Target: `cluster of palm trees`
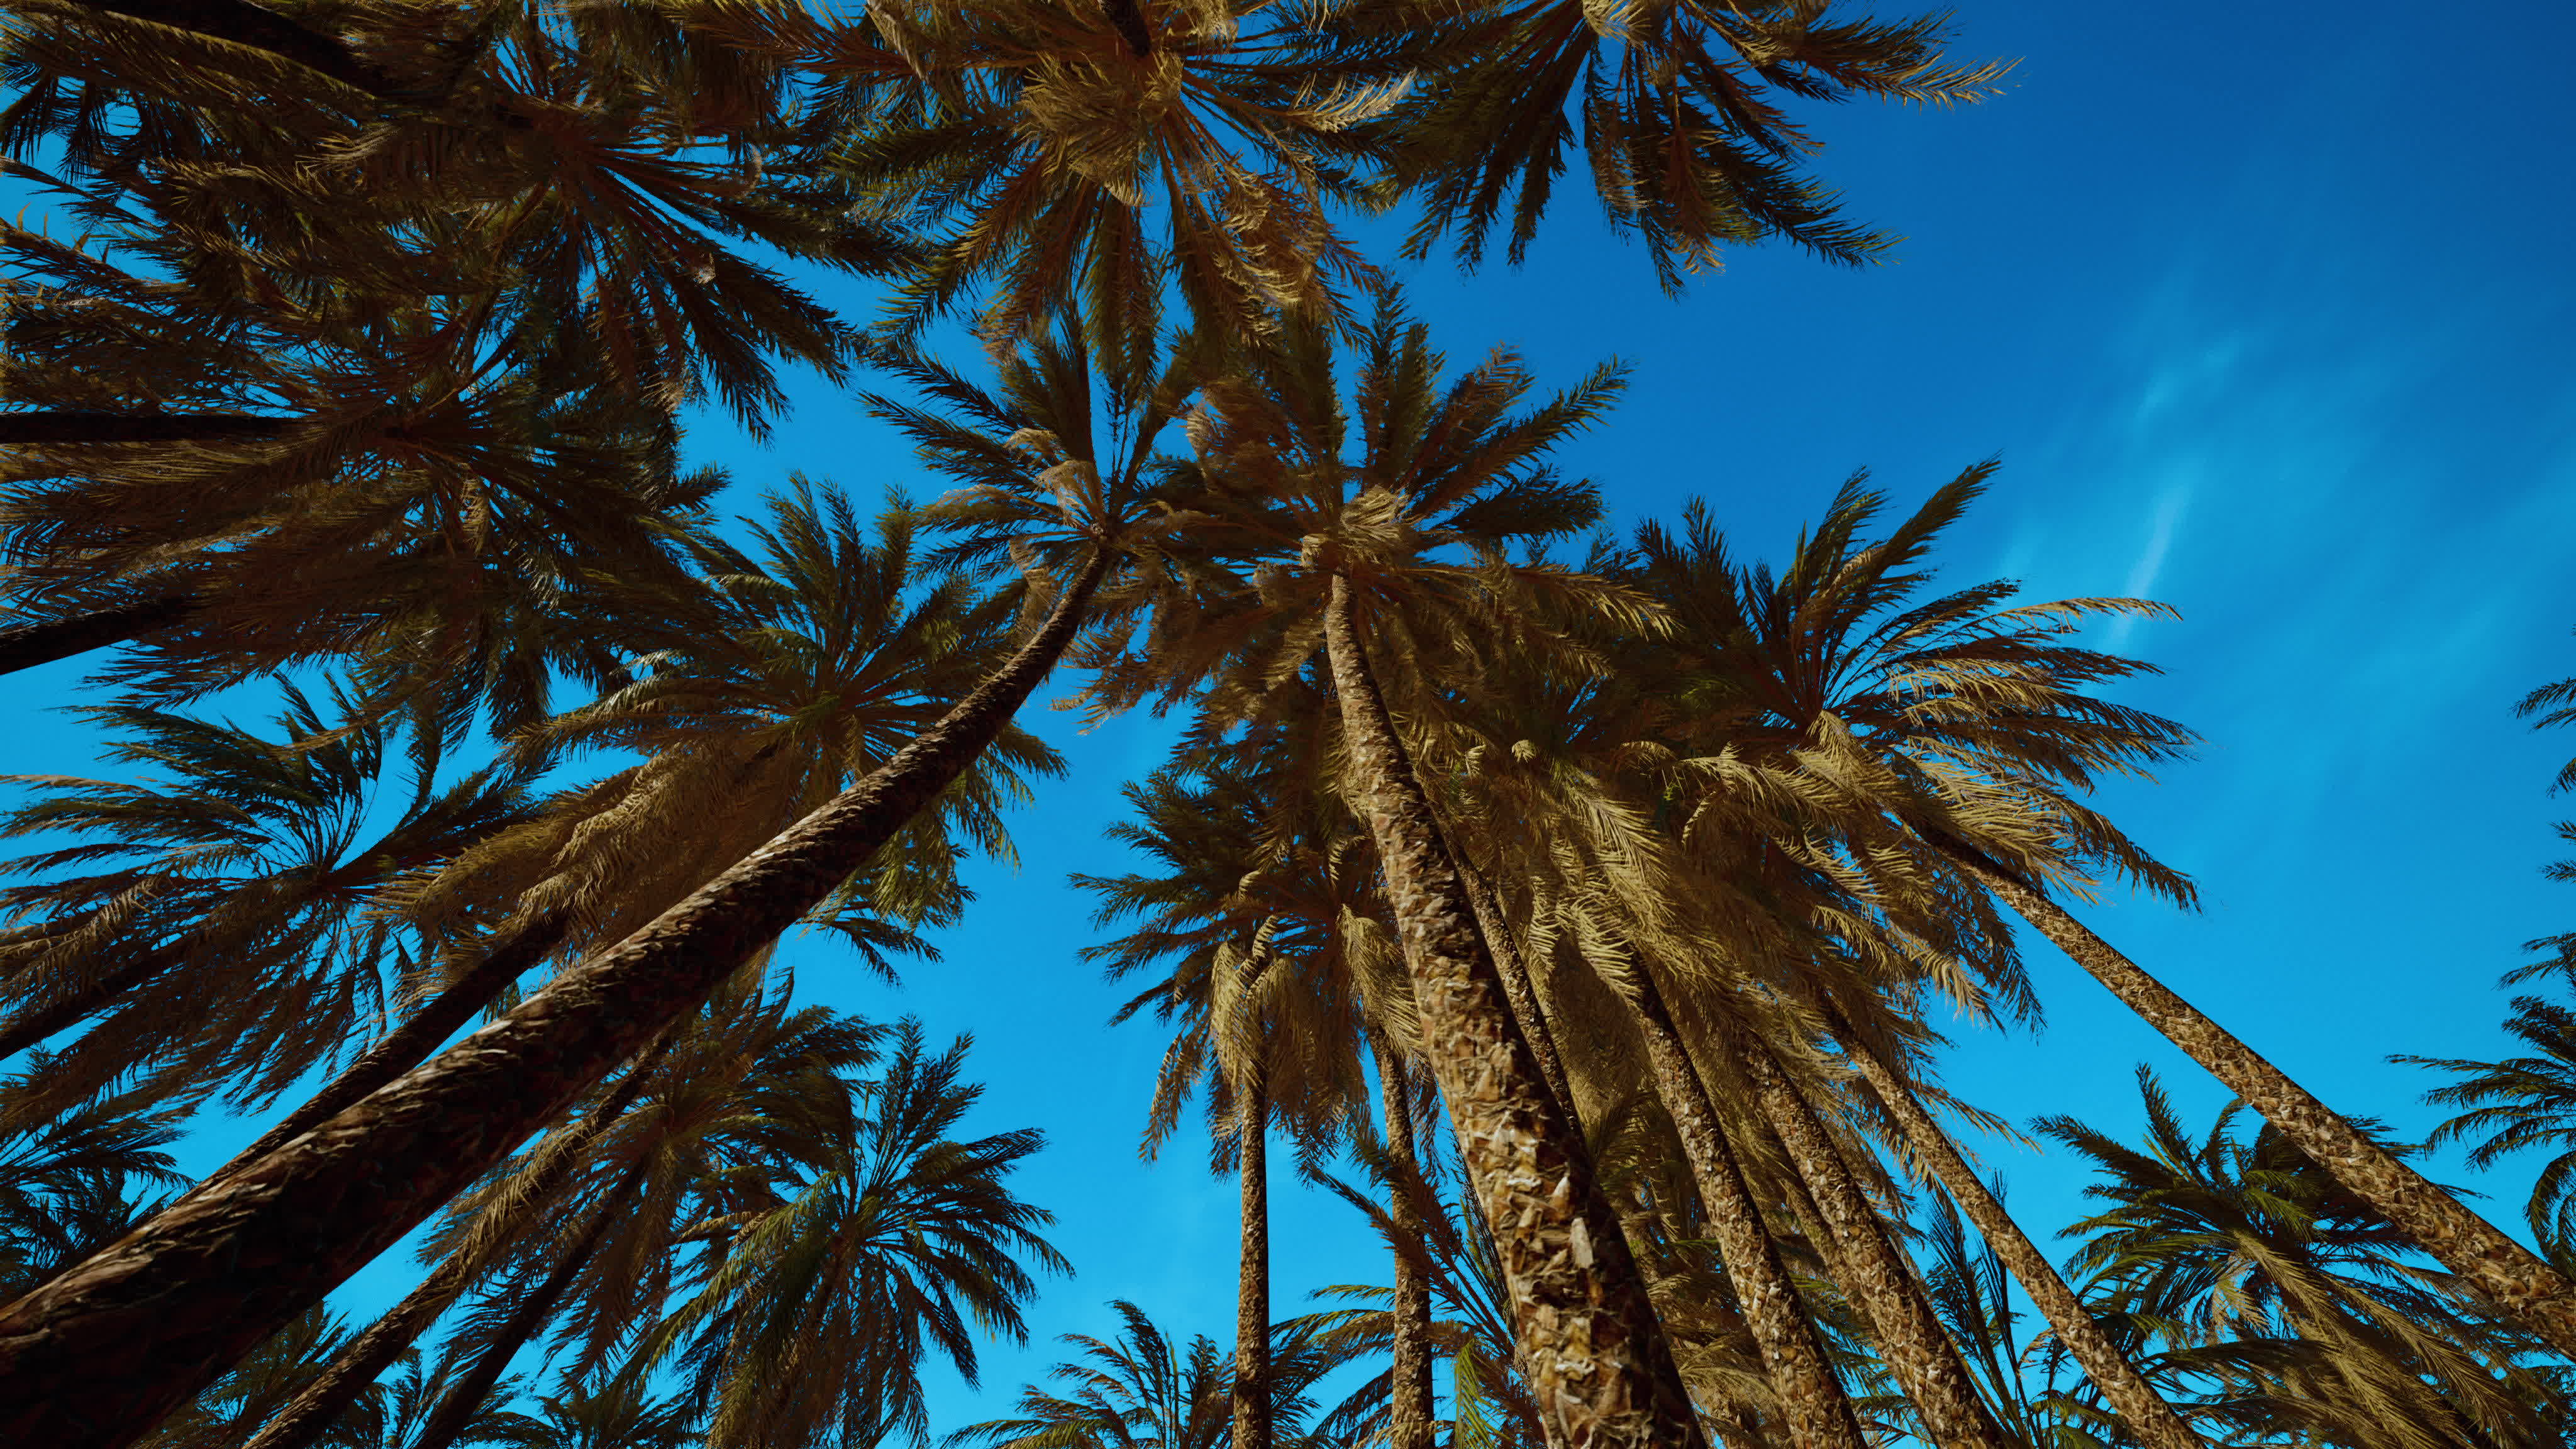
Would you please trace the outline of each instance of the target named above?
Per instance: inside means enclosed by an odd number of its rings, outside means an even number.
[[[1524,253],[1572,161],[1671,288],[1731,246],[1781,238],[1838,263],[1884,249],[1808,171],[1798,106],[1844,98],[1972,102],[2001,68],[1946,61],[1939,17],[1886,22],[1813,0],[884,0],[855,11],[776,0],[637,4],[16,0],[0,146],[50,222],[0,229],[8,269],[4,670],[93,655],[86,716],[136,779],[24,779],[0,951],[1,1183],[0,1439],[41,1444],[795,1446],[924,1440],[923,1364],[965,1373],[1060,1259],[1008,1181],[1034,1134],[962,1138],[964,1047],[794,1004],[773,945],[799,924],[831,929],[882,972],[967,906],[957,868],[1060,761],[1013,716],[1061,666],[1095,716],[1147,706],[1188,720],[1176,758],[1131,791],[1136,872],[1085,879],[1115,935],[1092,952],[1173,1035],[1147,1136],[1164,1142],[1198,1094],[1246,1209],[1237,1344],[1176,1346],[1142,1314],[964,1442],[1618,1446],[2107,1443],[2541,1444],[2565,1416],[2555,1358],[2576,1349],[2569,1257],[2506,1236],[2082,926],[2064,903],[2116,882],[2189,903],[2191,886],[2084,802],[2095,782],[2175,758],[2191,735],[2106,693],[2144,667],[2076,637],[2144,600],[2017,603],[2005,582],[1934,591],[1928,553],[1987,482],[1978,465],[1900,519],[1855,479],[1777,570],[1745,561],[1704,508],[1611,536],[1598,490],[1550,461],[1621,392],[1615,366],[1551,390],[1511,351],[1453,364],[1348,232],[1357,211],[1409,214],[1406,255]],[[2194,1146],[2151,1092],[2151,1150],[2049,1123],[2115,1178],[2070,1284],[1937,1119],[1935,1010],[2006,1022],[2037,1014],[2014,922],[2049,940],[2212,1073],[2268,1125]],[[929,504],[796,478],[730,521],[726,477],[682,462],[691,408],[764,434],[786,422],[786,367],[844,384],[917,449]],[[1272,1134],[1371,1215],[1393,1278],[1318,1316],[1275,1319],[1264,1223]],[[326,1293],[426,1224],[426,1277],[360,1332],[323,1314]],[[230,1163],[190,1184],[165,1149],[208,1106],[280,1116]],[[560,1372],[523,1413],[496,1408],[521,1353],[542,1345]],[[216,694],[277,700],[270,729],[212,719]],[[1329,1411],[1320,1382],[1355,1361],[1385,1368]],[[930,339],[963,320],[982,362],[941,362]]]

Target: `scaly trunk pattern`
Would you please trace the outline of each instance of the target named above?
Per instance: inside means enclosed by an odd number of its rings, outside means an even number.
[[[1390,1311],[1390,1404],[1387,1449],[1432,1449],[1433,1390],[1429,1287],[1426,1273],[1414,1254],[1400,1247],[1393,1253],[1394,1291]],[[1382,1042],[1373,1044],[1381,1090],[1386,1150],[1390,1161],[1408,1181],[1419,1176],[1406,1069],[1397,1054]],[[1400,1243],[1419,1247],[1423,1240],[1422,1222],[1412,1195],[1401,1181],[1389,1194],[1388,1215]]]
[[[1232,1389],[1233,1444],[1248,1449],[1271,1449],[1273,1412],[1270,1376],[1269,1223],[1266,1160],[1267,1100],[1258,1079],[1245,1083],[1239,1095],[1238,1170],[1241,1218],[1235,1377]]]
[[[1839,1267],[1931,1440],[1947,1449],[2001,1449],[2005,1441],[1978,1396],[1975,1381],[1886,1234],[1877,1213],[1803,1099],[1765,1048],[1730,1032],[1729,1047],[1764,1116],[1779,1137],[1838,1251]]]
[[[0,674],[12,673],[141,638],[181,622],[202,607],[201,601],[190,595],[170,595],[51,621],[0,628]]]
[[[1436,821],[1362,655],[1348,582],[1335,576],[1325,611],[1325,640],[1349,756],[1415,986],[1426,1056],[1439,1083],[1473,1190],[1493,1230],[1510,1296],[1522,1365],[1539,1408],[1569,1449],[1661,1449],[1704,1442],[1621,1232],[1595,1182],[1581,1134],[1550,1095],[1513,1017],[1455,868],[1440,844]]]
[[[1905,1137],[1906,1143],[1937,1179],[2038,1308],[2054,1333],[2133,1433],[2151,1449],[2204,1449],[2204,1442],[2158,1394],[2089,1313],[2044,1254],[2023,1231],[1909,1089],[1863,1047],[1839,1013],[1826,1017],[1844,1052]]]
[[[1651,981],[1641,975],[1632,1001],[1658,1089],[1682,1143],[1731,1284],[1798,1449],[1864,1449],[1866,1442],[1844,1389],[1832,1373],[1823,1345],[1799,1298],[1723,1130],[1705,1086]]]
[[[490,1266],[482,1255],[451,1253],[414,1290],[340,1351],[243,1449],[306,1449],[328,1432],[343,1414]],[[582,1150],[632,1105],[673,1037],[666,1032],[581,1126],[582,1140],[561,1151],[528,1190],[527,1201],[541,1210],[577,1163]]]
[[[1480,932],[1497,969],[1515,1019],[1549,1089],[1569,1121],[1580,1125],[1580,1115],[1550,1025],[1537,998],[1534,982],[1520,955],[1499,901],[1474,867],[1460,858],[1459,873]]]
[[[0,1022],[0,1060],[13,1056],[113,1006],[126,993],[157,978],[185,959],[186,953],[177,943],[154,949],[49,1002],[24,1009]]]
[[[2350,1191],[2385,1215],[2403,1234],[2505,1313],[2564,1355],[2576,1356],[2576,1288],[2531,1250],[2511,1238],[2382,1148],[2261,1056],[2086,928],[2038,888],[1967,842],[1928,827],[1921,833],[2115,994],[2123,1003],[2215,1076]]]
[[[490,1168],[624,1058],[691,1009],[742,962],[822,900],[971,765],[1040,683],[1074,637],[1109,561],[1098,552],[1031,638],[949,713],[875,772],[616,946],[559,975],[500,1019],[238,1174],[222,1189],[161,1215],[39,1290],[0,1310],[0,1442],[43,1443],[58,1449],[114,1449],[131,1441]]]

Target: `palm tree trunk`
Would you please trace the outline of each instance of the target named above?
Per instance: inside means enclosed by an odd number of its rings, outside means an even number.
[[[331,1429],[345,1411],[480,1278],[489,1265],[485,1255],[458,1251],[451,1254],[409,1294],[342,1349],[243,1449],[307,1449]],[[530,1186],[524,1201],[541,1210],[577,1162],[582,1150],[631,1106],[673,1038],[666,1032],[581,1126],[581,1141],[567,1145]]]
[[[601,1201],[582,1235],[533,1292],[521,1297],[469,1370],[449,1389],[412,1439],[408,1449],[449,1449],[480,1412],[516,1354],[544,1328],[579,1275],[599,1249],[608,1232],[647,1177],[650,1162],[638,1162]]]
[[[419,1064],[561,944],[569,931],[569,918],[556,914],[538,919],[488,951],[481,963],[427,1000],[414,1015],[363,1053],[320,1091],[190,1191],[189,1197],[202,1193],[346,1109]]]
[[[2004,1439],[1978,1395],[1972,1375],[1884,1231],[1882,1222],[1809,1106],[1765,1048],[1726,1032],[1737,1068],[1752,1085],[1760,1111],[1780,1138],[1822,1218],[1821,1227],[1834,1241],[1846,1278],[1930,1439],[1945,1449],[2002,1449]]]
[[[1267,1100],[1260,1082],[1246,1081],[1240,1094],[1238,1149],[1240,1241],[1236,1367],[1232,1389],[1233,1445],[1248,1449],[1271,1449],[1273,1412],[1270,1367],[1269,1219],[1266,1161]]]
[[[163,975],[186,958],[184,950],[175,943],[150,950],[47,1003],[18,1011],[0,1022],[0,1059],[11,1057],[111,1007],[128,992]]]
[[[1705,1442],[1615,1216],[1598,1188],[1581,1134],[1549,1091],[1520,1032],[1425,794],[1412,771],[1360,646],[1348,582],[1333,579],[1323,629],[1348,751],[1416,988],[1425,1052],[1443,1093],[1473,1190],[1494,1232],[1532,1394],[1569,1449],[1656,1449]]]
[[[1459,856],[1458,867],[1479,931],[1492,957],[1515,1018],[1548,1087],[1569,1121],[1581,1121],[1553,1034],[1499,902],[1479,872]]]
[[[616,946],[561,974],[500,1019],[233,1177],[223,1188],[156,1219],[41,1289],[0,1310],[0,1441],[102,1449],[127,1443],[473,1181],[643,1043],[693,1008],[714,986],[836,888],[977,759],[1070,646],[1110,560],[1097,552],[1030,639],[947,715],[873,773]]]
[[[1767,1373],[1780,1400],[1792,1441],[1802,1449],[1861,1449],[1867,1444],[1847,1395],[1831,1370],[1821,1341],[1798,1296],[1722,1128],[1708,1092],[1650,978],[1639,974],[1633,1003],[1657,1087],[1683,1145],[1730,1282]]]
[[[2050,1324],[2052,1331],[2134,1434],[2150,1449],[2203,1449],[2203,1441],[2161,1397],[2094,1319],[2037,1245],[2031,1241],[1909,1089],[1861,1045],[1847,1021],[1828,1008],[1826,1020],[1842,1048],[1914,1152],[1959,1206]]]
[[[275,436],[294,424],[295,419],[234,412],[126,413],[72,410],[0,412],[0,446],[160,443],[227,440]],[[126,5],[88,0],[94,7],[157,20],[143,12],[174,8],[169,0],[157,5],[141,0]],[[283,19],[272,12],[256,11],[283,25]]]
[[[1965,841],[1930,827],[1920,833],[2106,986],[2125,1004],[2279,1129],[2283,1136],[2451,1272],[2562,1355],[2576,1356],[2576,1287],[2531,1250],[2509,1237],[2377,1144],[2237,1038],[2090,931],[2030,882]]]
[[[56,620],[0,628],[0,674],[13,673],[95,650],[136,640],[181,622],[202,607],[202,601],[191,595],[167,595]]]
[[[1388,1196],[1388,1216],[1398,1240],[1393,1256],[1394,1292],[1390,1310],[1390,1405],[1387,1449],[1432,1449],[1433,1390],[1429,1283],[1418,1256],[1423,1238],[1420,1216],[1411,1189],[1419,1174],[1406,1070],[1398,1055],[1384,1043],[1373,1043],[1381,1092],[1386,1154],[1399,1175]]]

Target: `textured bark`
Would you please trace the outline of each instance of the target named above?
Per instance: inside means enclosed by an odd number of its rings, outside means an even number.
[[[519,1298],[490,1342],[463,1376],[447,1390],[410,1443],[410,1449],[449,1449],[479,1415],[514,1356],[544,1328],[579,1275],[599,1249],[608,1232],[646,1178],[650,1163],[637,1163],[598,1205],[582,1234],[534,1291]]]
[[[544,960],[568,935],[569,921],[559,915],[545,917],[491,949],[480,964],[425,1002],[418,1012],[356,1059],[326,1086],[190,1191],[189,1197],[204,1192],[353,1105],[426,1060],[445,1041],[498,998],[518,977]]]
[[[191,595],[168,595],[52,621],[0,628],[0,674],[13,673],[99,649],[134,641],[180,622],[203,606]]]
[[[1729,1043],[1740,1071],[1753,1086],[1758,1107],[1780,1139],[1837,1249],[1838,1269],[1876,1333],[1880,1347],[1933,1442],[1947,1449],[2002,1449],[2005,1440],[1979,1397],[1973,1377],[1884,1230],[1882,1221],[1811,1110],[1765,1047],[1738,1038]]]
[[[2025,1234],[1906,1085],[1857,1042],[1856,1036],[1837,1015],[1828,1015],[1845,1052],[1916,1154],[1966,1215],[2046,1319],[2054,1333],[2129,1428],[2150,1449],[2202,1449],[2203,1441],[2153,1388],[2085,1308],[2042,1251]]]
[[[1807,1315],[1716,1114],[1712,1100],[1651,981],[1642,979],[1634,1004],[1657,1087],[1683,1145],[1730,1282],[1783,1411],[1792,1442],[1801,1449],[1862,1449],[1867,1444],[1846,1393],[1835,1376],[1812,1320]]]
[[[2029,881],[1965,842],[1929,828],[1922,833],[2104,985],[2127,1006],[2234,1092],[2347,1189],[2382,1213],[2399,1231],[2502,1311],[2564,1355],[2576,1356],[2576,1287],[2530,1249],[2511,1238],[2374,1142],[2264,1058],[2086,928]]]
[[[1569,1120],[1580,1126],[1580,1115],[1550,1025],[1538,1000],[1534,984],[1519,953],[1498,900],[1477,870],[1460,858],[1459,873],[1480,932],[1493,959],[1515,1019],[1549,1089]]]
[[[1232,1387],[1232,1444],[1247,1449],[1270,1449],[1274,1435],[1269,1346],[1271,1324],[1269,1230],[1266,1158],[1267,1100],[1259,1082],[1247,1083],[1240,1094],[1242,1116],[1238,1132],[1238,1172],[1241,1216],[1235,1375]]]
[[[130,1441],[482,1174],[649,1039],[689,1011],[741,963],[823,899],[973,763],[1070,644],[1108,562],[1097,555],[1031,638],[947,715],[872,774],[616,946],[561,974],[509,1013],[188,1205],[168,1211],[38,1291],[0,1310],[0,1442],[42,1443],[62,1449],[108,1449]]]
[[[244,0],[79,0],[91,8],[116,13],[262,50],[298,63],[342,83],[384,98],[399,98],[407,93],[360,60],[336,39],[297,26],[283,16]]]
[[[328,1432],[343,1413],[480,1278],[490,1265],[484,1256],[451,1253],[415,1289],[350,1343],[242,1449],[306,1449]],[[667,1032],[581,1126],[584,1140],[558,1155],[529,1187],[528,1201],[542,1207],[569,1175],[584,1148],[632,1105],[672,1038]]]
[[[1390,1311],[1391,1368],[1387,1449],[1432,1449],[1433,1385],[1429,1283],[1421,1261],[1401,1246],[1393,1253],[1394,1291]],[[1419,1174],[1406,1070],[1398,1055],[1381,1043],[1374,1047],[1381,1091],[1386,1149],[1391,1162],[1408,1180]],[[1414,1198],[1401,1181],[1389,1195],[1388,1217],[1401,1243],[1418,1246],[1424,1237]]]
[[[115,1005],[124,994],[161,976],[185,958],[185,953],[175,945],[166,945],[143,954],[103,974],[85,985],[40,1005],[24,1009],[0,1021],[0,1060],[17,1054]]]
[[[240,413],[218,412],[131,414],[84,411],[43,411],[39,412],[0,412],[0,445],[60,445],[213,441],[274,436],[291,426],[293,420]],[[93,0],[94,7],[136,14],[142,9],[159,7],[101,4]]]
[[[1702,1443],[1702,1436],[1621,1231],[1594,1179],[1580,1131],[1550,1094],[1519,1031],[1428,802],[1406,758],[1360,646],[1348,583],[1335,577],[1325,612],[1325,639],[1355,784],[1382,860],[1387,891],[1414,981],[1426,1056],[1441,1087],[1471,1185],[1494,1233],[1514,1316],[1521,1364],[1541,1413],[1569,1449],[1642,1449]]]

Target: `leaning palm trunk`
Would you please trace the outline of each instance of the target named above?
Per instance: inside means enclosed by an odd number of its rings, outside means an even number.
[[[1029,640],[950,712],[876,771],[616,946],[565,972],[504,1016],[188,1205],[163,1215],[0,1313],[0,1441],[98,1449],[126,1444],[484,1172],[814,906],[975,762],[1070,645],[1110,559],[1097,553]]]
[[[1862,1449],[1866,1442],[1844,1389],[1833,1374],[1813,1322],[1806,1313],[1716,1115],[1712,1101],[1653,983],[1640,973],[1633,1001],[1657,1088],[1682,1144],[1730,1282],[1766,1371],[1779,1398],[1792,1442],[1801,1449]]]
[[[1553,1034],[1537,996],[1535,986],[1514,943],[1499,902],[1475,868],[1460,859],[1458,870],[1480,933],[1493,960],[1514,1017],[1548,1087],[1567,1119],[1580,1126],[1580,1115]]]
[[[1580,1131],[1548,1092],[1513,1017],[1461,883],[1360,647],[1348,582],[1333,578],[1323,628],[1348,753],[1414,983],[1426,1057],[1439,1083],[1472,1188],[1494,1232],[1531,1393],[1566,1449],[1661,1449],[1704,1441],[1624,1237],[1595,1181]]]
[[[602,1198],[581,1235],[532,1292],[518,1299],[490,1342],[479,1353],[470,1369],[448,1390],[411,1442],[410,1449],[448,1449],[469,1427],[495,1389],[511,1360],[552,1318],[558,1306],[646,1178],[650,1163],[639,1162]]]
[[[1232,1390],[1233,1445],[1248,1449],[1271,1449],[1273,1416],[1270,1376],[1269,1223],[1266,1162],[1267,1097],[1256,1075],[1240,1092],[1238,1155],[1240,1242],[1236,1368]]]
[[[0,1022],[0,1059],[14,1056],[77,1024],[116,1005],[126,994],[157,979],[186,959],[184,944],[175,942],[150,950],[43,1004],[25,1008]]]
[[[1945,1449],[2000,1449],[2005,1440],[1978,1396],[1972,1375],[1885,1232],[1881,1220],[1812,1111],[1765,1048],[1729,1032],[1727,1044],[1739,1070],[1752,1085],[1759,1110],[1777,1134],[1838,1251],[1840,1267],[1931,1440]]]
[[[353,1403],[472,1286],[489,1265],[486,1255],[460,1249],[451,1253],[409,1294],[342,1349],[243,1449],[306,1449],[327,1434]],[[672,1038],[666,1033],[577,1130],[578,1140],[567,1143],[533,1174],[526,1199],[541,1209],[572,1170],[584,1149],[631,1106]]]
[[[1838,1013],[1826,1017],[1844,1052],[1904,1135],[1905,1141],[1962,1210],[2041,1312],[2058,1342],[2063,1344],[2127,1426],[2150,1449],[2203,1449],[2204,1442],[2161,1397],[2090,1314],[2039,1248],[2030,1240],[1908,1088],[1864,1048]]]
[[[1385,1142],[1393,1179],[1388,1197],[1388,1218],[1395,1237],[1393,1298],[1390,1304],[1390,1389],[1387,1449],[1431,1449],[1433,1397],[1429,1283],[1422,1261],[1423,1227],[1414,1189],[1420,1178],[1406,1070],[1399,1056],[1384,1043],[1376,1043],[1375,1054],[1381,1091]]]
[[[549,915],[510,936],[488,952],[481,963],[430,998],[414,1015],[363,1053],[312,1098],[303,1103],[189,1193],[191,1197],[207,1191],[424,1062],[444,1041],[502,995],[503,991],[560,945],[569,931],[568,918]]]
[[[12,673],[143,638],[180,623],[203,606],[197,598],[187,595],[169,595],[97,610],[57,620],[0,628],[0,674]]]
[[[1922,834],[2114,993],[2121,1001],[2280,1130],[2284,1137],[2430,1255],[2507,1315],[2566,1355],[2576,1356],[2576,1284],[2378,1145],[2252,1049],[2094,934],[2021,875],[1958,838],[1927,827]]]

